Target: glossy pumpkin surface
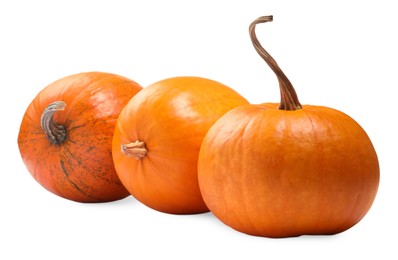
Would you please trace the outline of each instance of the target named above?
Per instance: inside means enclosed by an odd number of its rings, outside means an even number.
[[[200,189],[207,206],[222,222],[239,231],[253,235],[271,237],[286,237],[310,234],[335,234],[346,230],[358,223],[369,210],[376,196],[379,183],[379,165],[376,152],[368,135],[356,121],[347,115],[337,110],[321,106],[301,105],[293,86],[272,57],[262,48],[254,32],[255,24],[272,21],[272,16],[264,16],[254,21],[249,28],[254,47],[278,77],[281,94],[281,102],[242,106],[232,110],[219,119],[210,129],[205,137],[200,150],[198,165],[198,174]]]
[[[42,90],[34,99],[28,107],[21,123],[18,139],[18,144],[23,161],[36,181],[49,191],[64,198],[80,202],[100,202],[118,200],[129,195],[128,191],[122,185],[115,171],[111,154],[111,145],[113,133],[117,118],[120,112],[125,105],[142,87],[132,80],[113,74],[98,72],[88,72],[68,76],[52,83]]]
[[[303,106],[301,110],[291,111],[278,110],[278,104],[247,105],[234,109],[216,122],[204,139],[199,158],[199,182],[203,197],[210,210],[221,220],[228,225],[242,232],[254,235],[273,237],[296,236],[306,234],[335,234],[348,229],[361,220],[370,208],[377,193],[379,178],[379,169],[377,155],[371,142],[364,130],[351,118],[343,113],[330,108],[317,106]]]
[[[159,211],[176,214],[188,214],[199,213],[208,211],[200,193],[197,177],[197,162],[200,145],[206,132],[215,121],[232,108],[248,103],[242,96],[230,88],[218,82],[209,79],[197,77],[176,77],[159,81],[145,88],[130,101],[120,114],[115,131],[113,142],[113,156],[117,173],[121,181],[134,197],[146,205]]]

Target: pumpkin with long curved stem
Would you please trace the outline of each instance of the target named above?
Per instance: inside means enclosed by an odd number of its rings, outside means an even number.
[[[117,200],[127,197],[129,193],[120,182],[114,168],[111,153],[111,145],[113,133],[117,118],[124,105],[143,88],[132,80],[114,74],[98,72],[89,72],[68,76],[56,81],[45,88],[38,94],[27,108],[22,121],[18,138],[18,144],[22,158],[32,176],[47,190],[64,198],[80,202],[101,202]]]
[[[113,141],[113,156],[117,173],[121,181],[131,194],[144,204],[156,210],[168,213],[179,214],[190,214],[207,212],[208,210],[200,194],[197,177],[197,162],[200,145],[207,131],[216,120],[232,108],[249,103],[242,96],[232,89],[218,82],[205,78],[184,76],[165,79],[146,87],[142,91],[132,98],[120,114],[115,130]]]
[[[375,198],[379,182],[379,167],[377,155],[369,137],[359,124],[346,114],[331,108],[321,106],[301,105],[292,85],[275,61],[260,44],[255,33],[256,24],[272,21],[272,16],[264,16],[255,20],[249,27],[251,39],[256,50],[278,77],[281,95],[281,102],[242,106],[232,110],[219,119],[210,129],[205,137],[200,150],[198,165],[199,183],[203,198],[209,208],[222,222],[239,231],[253,235],[271,237],[285,237],[309,234],[334,234],[347,230],[361,220],[369,210]]]

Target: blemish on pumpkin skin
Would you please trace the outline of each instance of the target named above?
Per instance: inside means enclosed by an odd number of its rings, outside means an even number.
[[[85,151],[90,152],[96,148],[95,146],[91,146],[87,147],[87,150]]]

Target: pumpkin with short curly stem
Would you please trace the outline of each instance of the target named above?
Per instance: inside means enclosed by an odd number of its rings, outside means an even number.
[[[248,103],[240,94],[223,84],[206,78],[182,76],[162,80],[144,88],[140,93],[133,97],[120,114],[116,127],[113,140],[113,156],[117,174],[124,185],[134,197],[147,206],[159,211],[176,214],[190,214],[207,212],[208,208],[203,201],[198,185],[197,174],[197,162],[199,150],[203,138],[212,124],[224,114],[233,108]]]
[[[239,231],[253,235],[271,237],[285,237],[309,234],[334,234],[347,230],[361,220],[369,210],[375,198],[379,182],[379,167],[377,155],[369,137],[359,124],[350,117],[340,111],[323,106],[301,105],[292,85],[275,61],[262,47],[258,41],[254,31],[256,24],[271,21],[273,16],[264,16],[254,21],[250,27],[250,34],[255,48],[277,75],[280,83],[281,99],[280,104],[272,103],[242,106],[232,110],[219,119],[210,129],[205,137],[200,150],[198,165],[199,184],[205,202],[214,215],[227,225]]]
[[[127,102],[143,88],[132,80],[114,74],[99,72],[89,72],[72,75],[58,80],[49,85],[38,94],[27,108],[22,121],[18,138],[18,145],[23,161],[31,174],[38,183],[51,192],[67,199],[80,202],[101,202],[117,200],[129,196],[128,192],[121,183],[115,171],[111,154],[111,145],[114,129],[118,115]]]

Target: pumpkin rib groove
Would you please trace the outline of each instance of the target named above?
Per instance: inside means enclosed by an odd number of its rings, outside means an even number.
[[[81,159],[77,157],[74,153],[73,154],[66,143],[65,145],[64,145],[62,150],[67,152],[69,154],[65,154],[65,152],[63,152],[64,157],[67,158],[71,158],[75,160],[78,164],[80,166],[84,166],[81,161]],[[70,141],[69,139],[68,141]]]
[[[325,159],[322,150],[324,149],[323,144],[320,140],[318,133],[315,129],[320,129],[316,125],[315,120],[314,122],[313,116],[317,111],[310,111],[306,110],[306,106],[303,106],[302,110],[308,121],[311,128],[311,138],[314,142],[313,146],[316,151],[316,157],[317,167],[319,171],[317,175],[321,182],[319,183],[321,187],[326,187],[325,181],[324,179],[326,174]],[[308,231],[305,233],[316,233],[316,230],[322,230],[323,221],[320,216],[319,212],[321,211],[323,205],[328,202],[320,199],[315,206],[314,211],[318,217],[314,218],[311,227],[312,231]]]
[[[66,157],[71,158],[75,161],[76,161],[79,166],[82,169],[89,175],[94,179],[98,179],[104,181],[109,184],[121,185],[119,184],[121,183],[115,180],[114,182],[105,175],[95,174],[96,173],[95,169],[91,168],[88,168],[83,162],[82,164],[81,158],[78,157],[73,154],[69,149],[65,147],[66,148],[64,149],[68,151],[68,155],[65,155]]]
[[[70,174],[66,168],[64,161],[61,158],[60,160],[60,165],[65,178],[72,186],[73,187],[80,193],[86,197],[92,199],[99,201],[99,199],[87,193],[80,188],[75,182],[70,179]]]

